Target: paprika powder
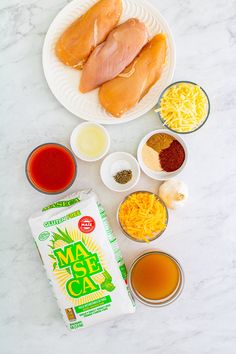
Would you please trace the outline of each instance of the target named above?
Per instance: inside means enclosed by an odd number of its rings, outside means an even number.
[[[173,140],[169,147],[165,149],[162,150],[159,155],[160,163],[163,170],[167,172],[172,172],[178,170],[182,165],[185,159],[185,153],[184,149],[180,143],[176,140]]]

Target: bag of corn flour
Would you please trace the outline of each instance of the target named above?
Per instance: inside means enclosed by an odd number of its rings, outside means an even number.
[[[90,190],[85,190],[76,193],[44,208],[40,212],[29,219],[31,229],[50,282],[53,288],[60,309],[67,326],[71,330],[92,325],[104,320],[108,320],[120,315],[131,313],[135,311],[134,303],[126,284],[126,268],[115,237],[110,228],[105,213],[94,192]]]

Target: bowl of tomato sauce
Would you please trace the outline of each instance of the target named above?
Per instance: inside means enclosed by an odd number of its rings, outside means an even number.
[[[77,171],[77,167],[75,159],[73,155],[69,149],[62,145],[57,143],[46,143],[36,147],[30,154],[27,159],[25,169],[27,178],[31,185],[37,190],[43,193],[48,194],[58,194],[63,192],[67,190],[73,183],[76,177]]]

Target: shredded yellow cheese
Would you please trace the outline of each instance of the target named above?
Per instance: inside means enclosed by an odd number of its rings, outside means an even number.
[[[206,118],[208,109],[208,101],[206,96],[202,89],[198,86],[190,83],[179,83],[174,85],[167,89],[162,98],[160,104],[160,108],[155,111],[159,111],[165,125],[170,128],[178,132],[189,132],[194,130],[203,123]]]
[[[144,240],[148,242],[152,239],[158,234],[166,228],[167,218],[167,214],[165,206],[162,204],[155,194],[150,193],[146,192],[135,192],[128,197],[121,205],[118,214],[120,223],[126,233],[132,237],[139,240]]]

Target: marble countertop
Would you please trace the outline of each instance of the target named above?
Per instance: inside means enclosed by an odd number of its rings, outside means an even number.
[[[24,166],[27,155],[35,146],[47,141],[55,141],[69,146],[70,132],[81,121],[65,110],[52,95],[46,83],[42,69],[41,54],[44,37],[50,23],[59,10],[66,4],[66,0],[2,0],[0,4],[0,59],[1,151],[1,191],[0,296],[1,304],[0,327],[0,346],[2,354],[105,353],[118,354],[124,350],[128,353],[195,354],[234,354],[236,345],[236,243],[235,234],[236,190],[235,186],[236,170],[235,156],[236,150],[236,2],[232,0],[176,0],[151,0],[166,18],[173,32],[177,50],[177,62],[174,80],[188,79],[200,83],[209,94],[212,107],[211,115],[206,125],[196,133],[185,137],[189,150],[189,160],[181,178],[189,185],[190,197],[187,206],[176,212],[171,212],[169,226],[164,236],[154,242],[151,246],[169,252],[179,259],[184,269],[186,282],[182,296],[172,305],[158,309],[149,308],[137,303],[137,313],[74,333],[68,332],[62,320],[34,245],[27,221],[30,214],[57,198],[40,194],[31,187],[25,178]],[[99,163],[89,164],[78,162],[78,177],[70,191],[90,186],[96,190],[108,214],[128,266],[134,257],[144,248],[149,249],[149,245],[141,246],[125,238],[119,230],[115,220],[116,207],[125,194],[114,194],[103,186],[99,176]],[[144,134],[161,126],[154,113],[150,112],[141,118],[125,125],[107,127],[112,138],[111,151],[127,151],[135,155],[138,143]],[[137,189],[142,188],[156,192],[159,183],[143,175]]]

